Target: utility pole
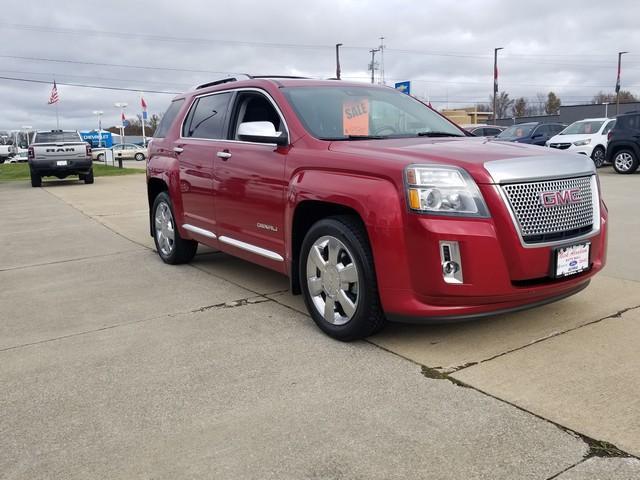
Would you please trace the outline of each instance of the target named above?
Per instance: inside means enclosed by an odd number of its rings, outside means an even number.
[[[384,42],[384,36],[380,36],[380,44],[379,48],[380,54],[380,84],[384,85],[385,83],[384,59],[384,47],[385,49]]]
[[[342,43],[337,43],[335,47],[336,49],[336,79],[339,80],[341,79],[341,71],[339,55],[339,47],[343,45]]]
[[[623,51],[622,52],[618,52],[618,63],[617,78],[615,90],[616,92],[616,115],[620,114],[619,113],[619,99],[620,95],[621,67],[621,58],[623,54],[629,53],[630,52]]]
[[[372,56],[371,61],[370,67],[371,73],[371,83],[374,84],[375,82],[375,53],[379,51],[379,49],[371,49],[370,52]]]
[[[497,123],[497,111],[496,113],[497,106],[498,84],[498,76],[497,57],[498,51],[503,49],[503,47],[499,47],[494,49],[494,84],[493,91],[494,89],[493,100],[493,115],[494,125],[498,124]]]

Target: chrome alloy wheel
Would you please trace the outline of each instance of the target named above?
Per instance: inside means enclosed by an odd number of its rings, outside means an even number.
[[[175,242],[175,234],[174,223],[171,211],[168,204],[164,202],[158,204],[155,213],[155,233],[158,246],[161,251],[162,255],[166,257],[170,256],[174,248]]]
[[[614,161],[615,165],[618,170],[625,172],[631,169],[633,164],[633,158],[630,153],[624,152],[620,152],[622,153],[617,154]]]
[[[605,151],[601,148],[599,147],[594,150],[593,154],[593,160],[596,167],[600,167],[604,164],[605,160]]]
[[[344,244],[336,238],[331,236],[322,236],[315,241],[311,248],[307,257],[306,270],[306,280],[310,296],[317,311],[328,323],[335,325],[343,325],[349,322],[355,314],[359,299],[359,288],[358,271],[352,254]]]

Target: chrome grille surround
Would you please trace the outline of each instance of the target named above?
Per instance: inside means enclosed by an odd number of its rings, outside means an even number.
[[[600,213],[597,183],[595,174],[571,178],[551,179],[528,182],[500,184],[498,188],[510,212],[515,225],[520,234],[521,240],[524,246],[532,247],[564,242],[569,239],[577,239],[592,235],[598,232],[600,227]],[[580,189],[580,201],[576,203],[551,206],[547,207],[542,204],[541,197],[542,192],[555,192],[570,189]]]

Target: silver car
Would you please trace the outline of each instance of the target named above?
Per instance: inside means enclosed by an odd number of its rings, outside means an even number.
[[[117,160],[119,159],[128,160],[144,161],[147,157],[147,149],[138,145],[132,144],[117,144],[112,147],[114,159]]]

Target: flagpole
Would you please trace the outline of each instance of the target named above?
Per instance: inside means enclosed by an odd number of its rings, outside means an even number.
[[[142,115],[142,127],[143,145],[146,149],[147,144],[146,139],[145,129],[146,117],[146,108],[143,108]],[[144,100],[143,99],[142,92],[141,93],[141,104]]]
[[[60,128],[59,123],[59,117],[58,102],[55,102],[56,118],[56,127],[59,131]]]

